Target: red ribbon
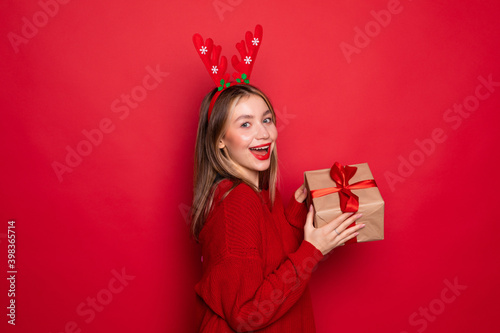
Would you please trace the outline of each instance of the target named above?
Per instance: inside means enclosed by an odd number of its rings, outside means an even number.
[[[315,198],[338,192],[339,193],[341,212],[356,212],[359,208],[359,197],[350,191],[354,189],[361,189],[373,187],[377,187],[375,180],[365,180],[357,182],[353,184],[349,184],[349,180],[353,177],[357,170],[357,167],[347,166],[342,166],[340,163],[336,162],[332,167],[330,171],[330,176],[337,186],[323,189],[311,190],[312,198]]]
[[[343,213],[348,212],[356,212],[359,208],[359,197],[350,191],[354,189],[363,189],[373,187],[377,187],[376,183],[374,179],[360,181],[353,184],[349,184],[349,180],[354,176],[357,171],[357,167],[349,166],[343,166],[339,163],[335,162],[330,171],[330,176],[337,186],[338,187],[331,187],[323,189],[311,190],[312,199],[334,193],[339,193],[340,205],[341,210]],[[356,237],[346,243],[348,243],[352,241],[356,243]],[[353,222],[349,227],[354,226]]]

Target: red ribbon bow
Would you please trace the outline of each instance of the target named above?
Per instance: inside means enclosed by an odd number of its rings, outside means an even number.
[[[359,208],[359,197],[350,191],[354,189],[361,189],[373,187],[377,187],[376,183],[374,179],[360,181],[353,184],[349,184],[349,180],[354,176],[357,170],[357,167],[347,166],[343,166],[339,163],[335,162],[330,171],[330,176],[337,186],[323,189],[311,190],[311,194],[312,198],[315,198],[339,192],[340,206],[342,212],[356,212]]]

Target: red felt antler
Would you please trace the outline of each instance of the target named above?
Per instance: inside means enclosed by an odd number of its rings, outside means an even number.
[[[215,93],[209,106],[208,115],[209,119],[216,100],[224,88],[228,88],[231,84],[229,81],[230,75],[226,74],[227,64],[227,60],[225,56],[221,56],[219,64],[219,58],[221,51],[221,47],[213,44],[213,40],[209,38],[204,42],[202,36],[196,33],[193,37],[194,45],[208,72],[212,79],[218,87],[218,92]],[[232,64],[236,71],[233,76],[236,80],[236,84],[244,83],[248,84],[255,60],[262,41],[263,30],[261,25],[256,25],[254,34],[250,31],[246,31],[245,40],[235,45],[240,54],[241,60],[235,54],[232,58]]]
[[[233,77],[239,82],[240,76],[247,84],[250,77],[257,54],[262,41],[263,31],[261,24],[255,27],[255,32],[253,35],[251,31],[247,31],[245,36],[246,44],[243,40],[235,45],[240,54],[241,58],[240,61],[237,56],[234,54],[231,60],[233,66],[237,72],[233,73]],[[244,73],[247,77],[241,77]]]
[[[222,56],[219,64],[219,57],[221,52],[222,46],[214,45],[213,41],[210,37],[204,43],[202,36],[196,33],[193,37],[193,41],[199,55],[213,81],[215,82],[216,86],[221,86],[219,90],[222,90],[223,86],[228,83],[229,79],[229,74],[226,74],[227,66],[227,60],[225,56]]]

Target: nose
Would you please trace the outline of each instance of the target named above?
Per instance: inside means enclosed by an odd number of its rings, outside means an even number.
[[[270,136],[269,132],[265,124],[260,124],[258,129],[257,138],[258,139],[264,139],[264,140],[269,138]]]

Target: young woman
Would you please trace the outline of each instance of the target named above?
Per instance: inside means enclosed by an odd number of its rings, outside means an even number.
[[[355,237],[362,224],[350,228],[346,228],[360,216],[345,213],[322,228],[314,228],[312,207],[307,209],[304,203],[307,194],[304,185],[297,189],[285,211],[276,183],[278,170],[276,144],[277,134],[275,113],[267,97],[258,89],[250,85],[238,84],[224,89],[217,98],[209,118],[208,109],[216,89],[206,96],[201,106],[195,155],[194,195],[192,217],[192,233],[202,246],[203,272],[201,280],[195,286],[199,308],[199,332],[315,332],[312,304],[308,284],[312,271],[322,257],[336,247]]]

